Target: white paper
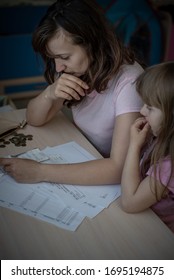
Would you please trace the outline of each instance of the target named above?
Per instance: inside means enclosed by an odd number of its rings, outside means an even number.
[[[93,218],[98,214],[112,202],[120,196],[120,185],[85,186],[71,185],[51,183],[23,184],[16,183],[12,178],[7,175],[5,175],[0,178],[0,205],[21,212],[54,224],[65,229],[74,231],[78,227],[85,217]],[[35,149],[26,153],[26,157],[32,159],[39,161],[43,161],[47,163],[58,163],[56,164],[82,162],[95,159],[93,156],[75,142],[71,142],[69,143],[54,147],[48,147],[42,151]],[[25,158],[25,153],[18,156]]]
[[[49,159],[49,157],[44,153],[37,148],[34,149],[26,152],[15,156],[10,156],[12,157],[16,157],[20,158],[31,159],[39,162],[43,162]]]
[[[19,184],[14,181],[10,180],[8,176],[3,176],[3,180],[1,181],[0,188],[0,205],[17,211],[48,222],[60,227],[66,229],[74,231],[79,225],[85,217],[84,215],[72,208],[68,206],[59,198],[53,199],[45,194],[44,196],[37,192],[37,187],[35,191],[34,188],[29,188],[32,186],[29,184]]]

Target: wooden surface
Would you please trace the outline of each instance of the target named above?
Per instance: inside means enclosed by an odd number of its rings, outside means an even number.
[[[99,214],[93,219],[85,219],[75,232],[64,230],[50,224],[16,212],[5,208],[0,207],[0,255],[1,259],[63,259],[67,259],[71,260],[76,259],[118,259],[122,260],[137,259],[174,259],[174,235],[150,209],[141,213],[135,214],[128,214],[123,212],[120,207],[120,202],[118,198],[106,209]],[[33,141],[28,142],[27,147],[16,147],[12,144],[0,150],[0,155],[15,154],[38,147],[43,148],[49,145],[53,146],[71,141],[75,141],[90,152],[97,157],[101,157],[97,151],[63,114],[59,113],[53,121],[46,125],[38,128],[27,125],[22,132],[25,134],[33,134]],[[0,114],[1,117],[21,122],[25,117],[25,109]]]

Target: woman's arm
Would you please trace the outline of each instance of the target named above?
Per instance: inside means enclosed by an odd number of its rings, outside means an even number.
[[[52,98],[53,90],[53,85],[50,85],[39,95],[33,99],[28,103],[26,114],[27,123],[34,126],[40,126],[50,121],[55,115],[58,111],[62,109],[64,100],[63,98],[58,98],[56,99]]]
[[[21,182],[25,182],[32,183],[43,181],[62,183],[68,184],[91,185],[112,184],[116,184],[120,183],[122,170],[127,152],[127,150],[129,143],[129,133],[130,127],[133,122],[139,114],[137,113],[128,113],[116,117],[115,124],[112,146],[111,154],[110,158],[100,159],[86,162],[82,163],[68,164],[42,164],[31,161],[20,159],[0,159],[0,165],[4,165],[5,170],[16,180]]]
[[[74,99],[79,100],[81,96],[85,96],[85,90],[89,88],[88,87],[81,79],[72,75],[66,74],[64,73],[52,84],[47,87],[40,95],[30,101],[28,105],[27,110],[26,116],[28,124],[35,126],[40,126],[46,123],[52,119],[58,111],[62,109],[64,100],[69,100]]]

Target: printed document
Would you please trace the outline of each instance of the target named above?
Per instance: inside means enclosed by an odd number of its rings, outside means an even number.
[[[83,186],[52,183],[45,182],[33,184],[22,184],[16,182],[1,169],[0,172],[0,206],[9,208],[16,211],[20,212],[53,224],[67,230],[75,231],[82,222],[85,217],[93,218],[103,210],[109,206],[114,200],[120,196],[120,185]],[[69,143],[53,147],[47,147],[41,151],[38,148],[17,156],[20,158],[27,158],[36,160],[40,162],[51,164],[61,164],[82,162],[96,159],[88,152],[75,142],[69,142]]]

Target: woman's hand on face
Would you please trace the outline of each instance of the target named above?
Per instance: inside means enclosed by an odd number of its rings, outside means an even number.
[[[135,146],[135,145],[140,148],[142,147],[146,140],[149,134],[150,128],[149,124],[148,123],[144,117],[140,117],[142,118],[138,118],[131,127],[131,131],[130,140],[131,144]]]
[[[4,171],[9,175],[14,178],[17,182],[22,183],[34,183],[42,181],[40,180],[39,179],[39,167],[42,165],[36,161],[28,159],[12,158],[1,158],[0,161],[0,166],[3,166]]]
[[[70,100],[74,99],[76,100],[80,100],[81,97],[85,96],[85,91],[89,88],[88,85],[79,78],[75,76],[69,74],[63,73],[50,87],[50,93],[49,97],[53,99],[61,98],[66,100]]]

